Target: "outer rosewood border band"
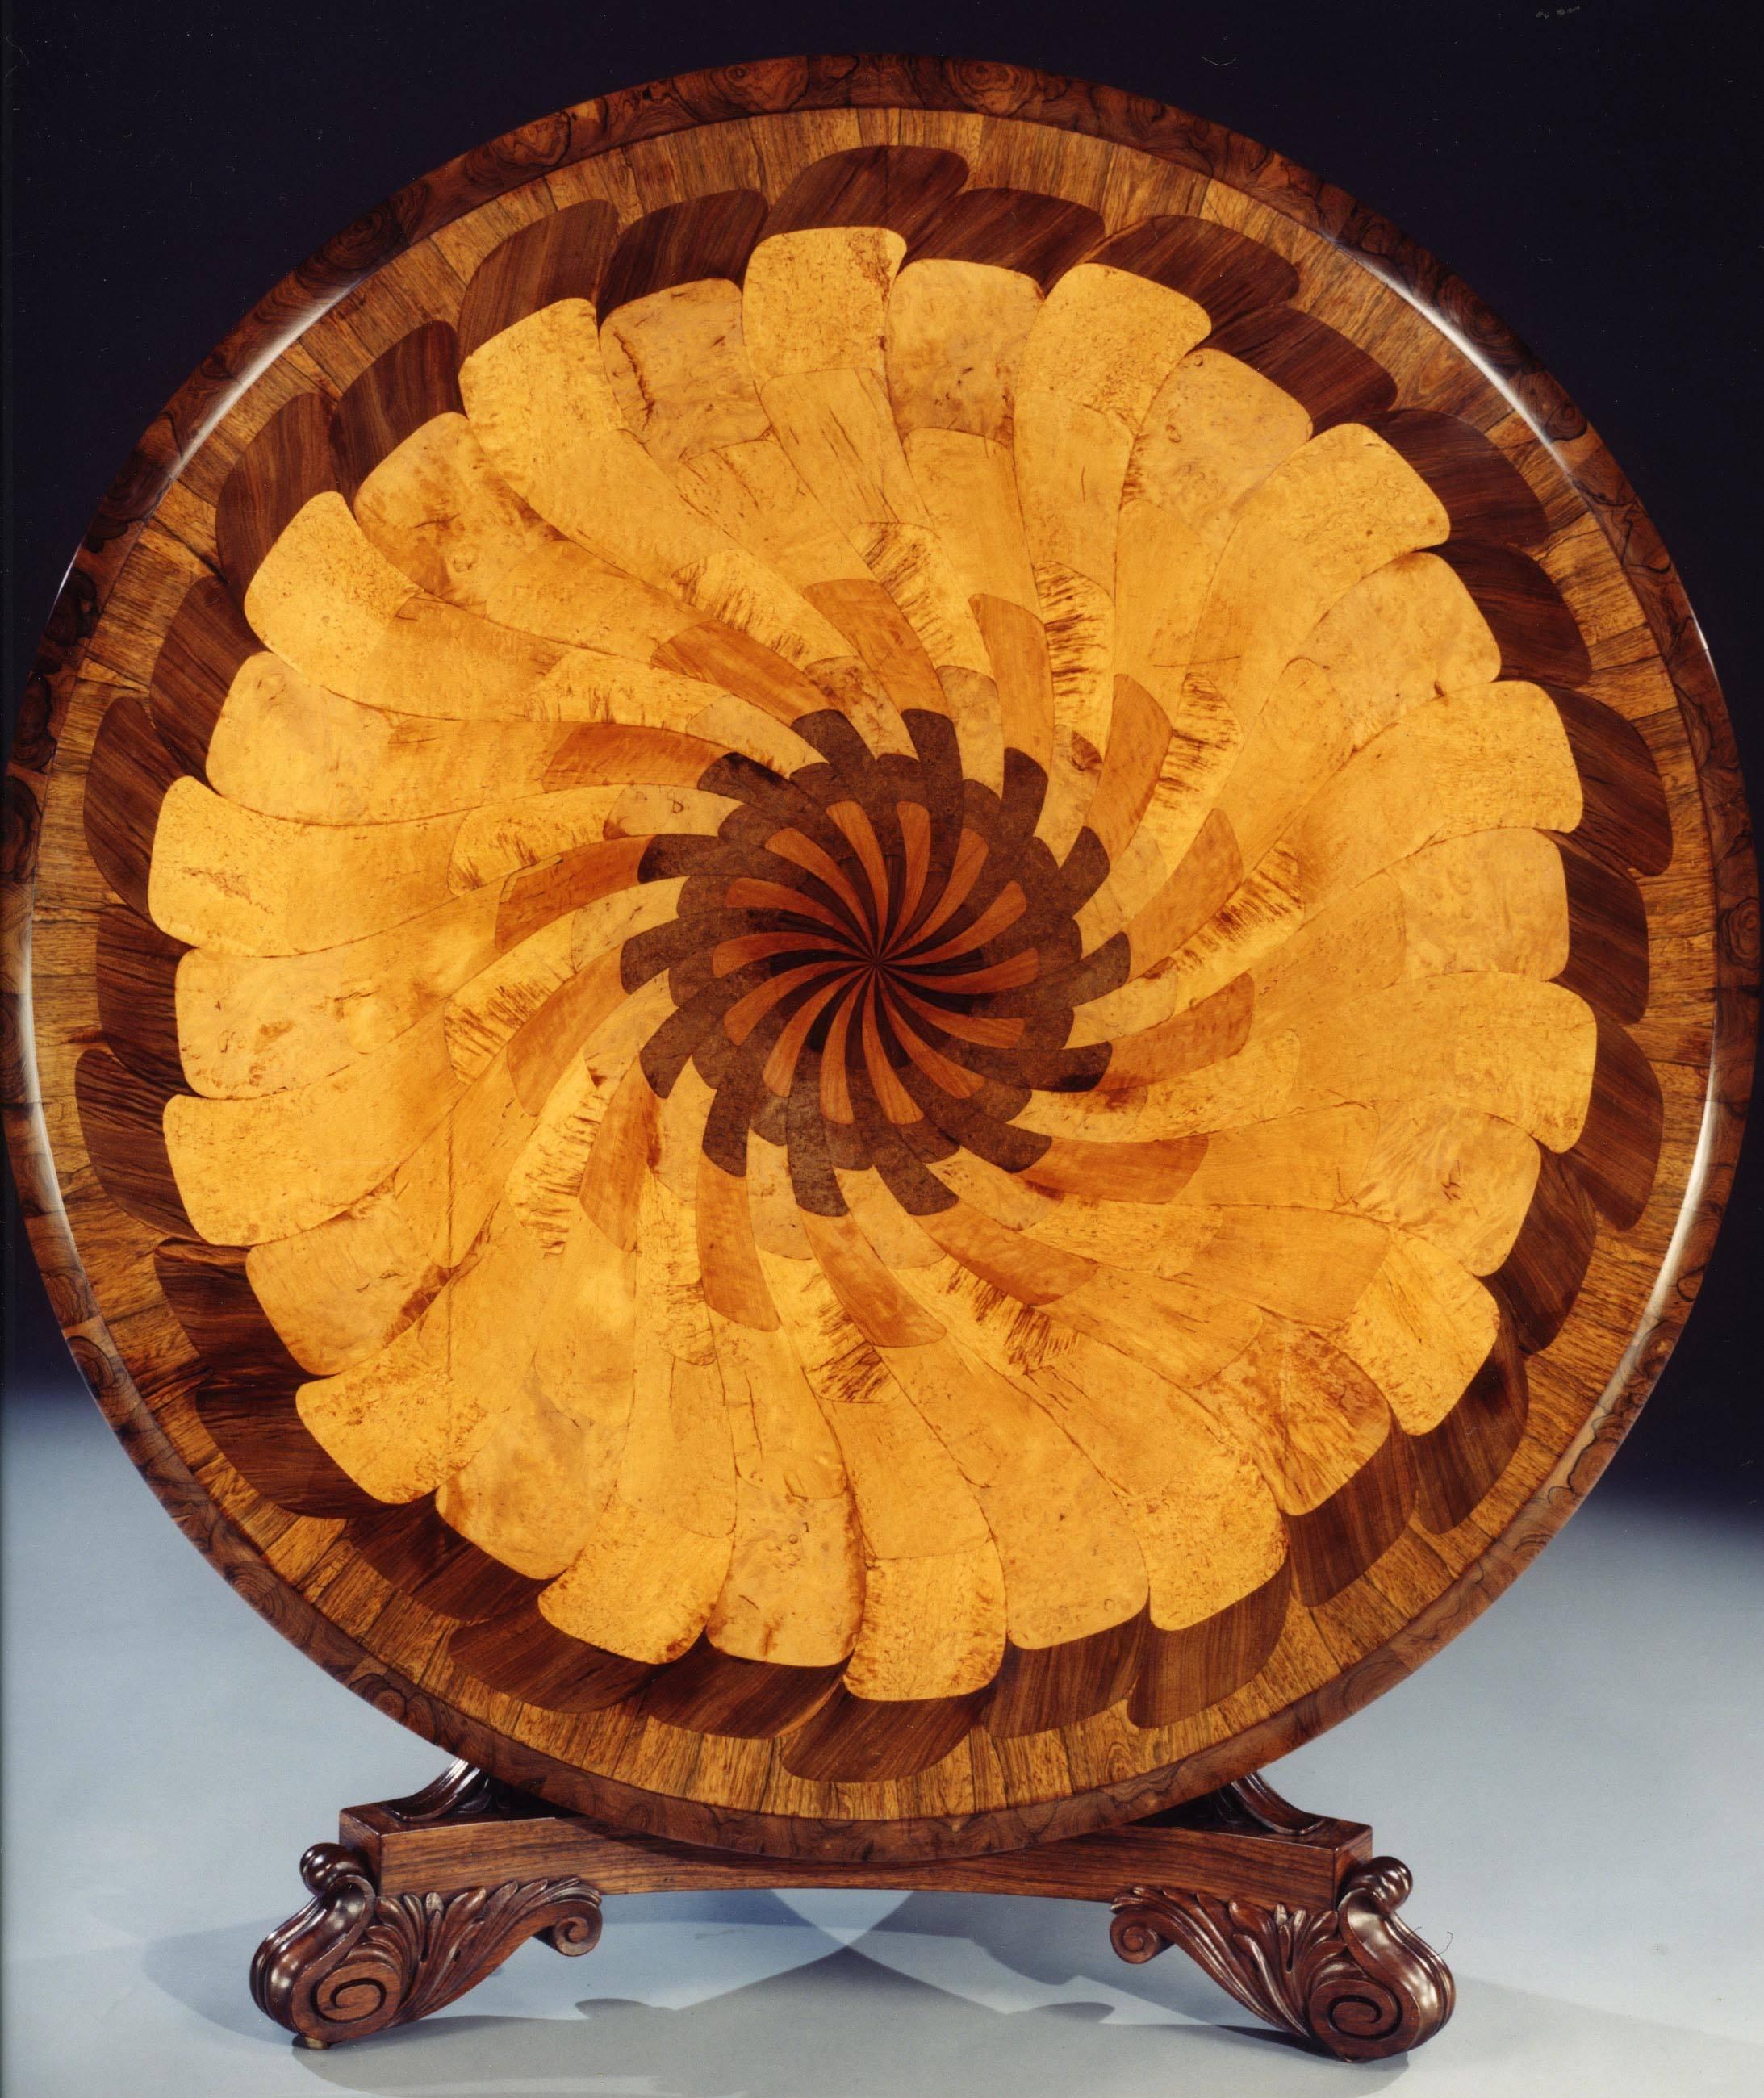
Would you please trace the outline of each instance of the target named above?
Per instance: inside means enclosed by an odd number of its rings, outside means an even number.
[[[264,1616],[348,1686],[416,1731],[528,1790],[622,1827],[709,1846],[878,1858],[982,1851],[1106,1826],[1240,1777],[1369,1702],[1464,1627],[1535,1556],[1591,1489],[1661,1372],[1699,1288],[1732,1178],[1749,1087],[1758,975],[1757,884],[1748,809],[1730,722],[1701,633],[1659,536],[1606,448],[1556,380],[1468,287],[1383,218],[1274,152],[1215,125],[1139,97],[1005,65],[901,57],[783,59],[687,74],[582,103],[512,131],[409,186],[331,240],[271,292],[195,372],[147,431],[99,507],[57,596],[30,678],[7,774],[0,871],[0,1096],[32,1242],[77,1363],[134,1461],[182,1529]],[[1674,1234],[1639,1328],[1578,1435],[1490,1552],[1391,1640],[1330,1683],[1225,1742],[1142,1776],[1047,1804],[946,1817],[837,1822],[732,1810],[643,1791],[543,1758],[446,1708],[377,1662],[292,1590],[212,1503],[141,1398],[98,1314],[63,1209],[36,1082],[30,994],[30,926],[42,798],[77,665],[118,572],[156,503],[217,421],[281,351],[352,287],[419,240],[490,198],[612,148],[713,122],[814,108],[902,106],[975,112],[1086,133],[1218,178],[1292,219],[1367,265],[1464,346],[1525,415],[1600,525],[1643,608],[1676,692],[1696,766],[1715,893],[1715,1003],[1704,1121]]]

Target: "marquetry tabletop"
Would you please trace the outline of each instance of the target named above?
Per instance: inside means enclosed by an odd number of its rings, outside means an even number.
[[[55,1306],[102,1405],[175,1518],[270,1621],[365,1696],[509,1782],[632,1830],[783,1854],[954,1854],[1103,1826],[1237,1777],[1388,1688],[1495,1595],[1573,1508],[1643,1400],[1694,1297],[1736,1150],[1757,969],[1748,823],[1723,704],[1670,562],[1606,450],[1563,392],[1463,286],[1384,222],[1266,150],[1173,109],[1006,68],[852,59],[770,63],[609,96],[532,125],[413,185],[296,271],[198,369],[99,511],[55,612],[9,776],[9,1126]]]

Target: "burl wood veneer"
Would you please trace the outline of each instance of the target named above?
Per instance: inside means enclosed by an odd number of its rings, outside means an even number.
[[[397,195],[273,292],[166,410],[101,510],[58,602],[9,777],[8,1118],[37,1247],[72,1347],[113,1424],[177,1519],[265,1616],[364,1696],[528,1793],[656,1839],[818,1860],[956,1857],[1102,1828],[1226,1785],[1389,1687],[1498,1594],[1591,1485],[1660,1368],[1696,1293],[1738,1146],[1757,968],[1749,824],[1721,696],[1668,557],[1585,419],[1464,287],[1384,222],[1265,150],[1174,110],[1007,68],[853,59],[770,63],[609,96],[513,133]]]

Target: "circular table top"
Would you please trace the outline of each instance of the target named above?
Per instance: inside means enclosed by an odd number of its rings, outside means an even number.
[[[776,1852],[955,1853],[1106,1824],[1239,1775],[1375,1696],[1469,1620],[1571,1512],[1656,1376],[1696,1291],[1736,1150],[1757,924],[1744,807],[1722,700],[1671,564],[1607,452],[1561,391],[1467,290],[1387,225],[1262,148],[1168,108],[1003,67],[818,59],[696,75],[566,110],[450,165],[349,230],[270,295],[165,410],[100,511],[56,607],[9,778],[10,1127],[39,1257],[78,1361],[134,1459],[184,1528],[269,1618],[363,1696],[509,1780],[629,1827]]]

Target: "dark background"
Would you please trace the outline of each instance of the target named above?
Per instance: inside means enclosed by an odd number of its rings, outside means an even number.
[[[1613,447],[1672,549],[1722,676],[1756,801],[1764,791],[1758,512],[1761,223],[1753,0],[1419,0],[1139,7],[779,4],[709,10],[654,0],[617,11],[541,0],[302,0],[296,6],[42,0],[14,15],[5,52],[12,213],[6,381],[7,733],[37,634],[84,524],[137,436],[207,349],[296,261],[389,191],[482,140],[564,104],[687,68],[805,50],[889,48],[1005,59],[1114,84],[1198,112],[1276,147],[1393,219],[1461,274],[1539,353]],[[1613,1486],[1758,1517],[1764,1499],[1764,1176],[1753,1140],[1698,1310],[1610,1478]],[[7,1187],[8,1382],[15,1402],[88,1403],[50,1316]]]

